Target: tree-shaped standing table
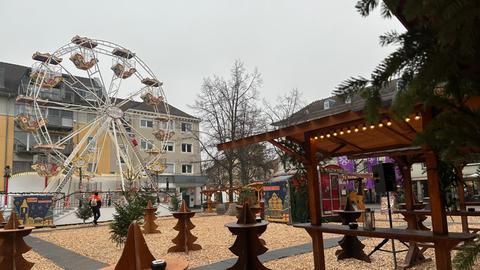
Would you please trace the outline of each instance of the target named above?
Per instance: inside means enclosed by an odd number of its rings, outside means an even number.
[[[200,245],[193,243],[198,239],[190,232],[195,226],[190,220],[195,214],[194,212],[190,212],[183,199],[179,212],[172,212],[173,216],[179,220],[176,225],[173,229],[179,232],[178,235],[171,241],[176,245],[169,248],[167,252],[185,252],[188,254],[189,251],[193,251],[203,249]]]
[[[138,270],[151,269],[152,260],[156,260],[151,253],[142,234],[140,227],[135,221],[129,226],[126,243],[121,256],[116,265],[112,265],[101,269],[102,270]],[[185,270],[188,266],[187,262],[178,258],[170,258],[165,260],[167,264],[166,270]]]
[[[338,242],[341,248],[335,252],[338,260],[341,260],[349,258],[353,258],[367,262],[371,262],[370,258],[365,254],[363,250],[365,246],[356,236],[346,235]],[[342,220],[342,225],[349,225],[350,222],[355,222],[359,218],[363,211],[356,211],[351,204],[350,198],[347,195],[347,200],[346,205],[344,210],[336,210],[333,212],[339,214]]]
[[[159,233],[161,231],[157,230],[158,226],[155,222],[156,218],[155,214],[157,209],[153,207],[152,202],[149,200],[145,209],[144,218],[143,232],[146,234],[150,234]]]
[[[229,249],[233,253],[239,257],[236,263],[231,267],[226,270],[269,270],[258,260],[258,256],[264,253],[268,250],[262,243],[258,237],[267,229],[268,222],[264,221],[256,222],[255,218],[250,209],[248,202],[245,202],[243,206],[237,223],[228,223],[224,225],[237,237],[233,245]]]
[[[24,228],[20,228],[17,218],[16,214],[13,210],[8,221],[4,228],[0,230],[0,269],[27,270],[33,267],[34,263],[25,260],[22,255],[32,249],[26,244],[22,238],[26,236],[31,233],[33,227]]]
[[[207,200],[207,209],[204,209],[204,212],[209,213],[213,213],[212,205],[213,203],[211,197],[216,191],[213,189],[207,189],[200,192],[202,193],[206,196]]]

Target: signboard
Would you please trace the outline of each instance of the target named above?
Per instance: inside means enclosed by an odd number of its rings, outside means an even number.
[[[20,223],[26,226],[33,226],[37,227],[53,225],[53,216],[52,203],[53,195],[23,195],[21,196],[14,196],[14,209],[18,216]]]
[[[276,181],[274,182],[265,182],[263,188],[264,192],[265,208],[265,216],[268,221],[282,222],[287,223],[290,221],[290,201],[288,189],[288,181]]]

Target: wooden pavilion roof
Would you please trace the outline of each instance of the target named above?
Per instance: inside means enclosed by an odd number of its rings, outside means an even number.
[[[399,121],[393,119],[385,109],[380,122],[375,123],[367,123],[364,118],[362,111],[346,111],[296,124],[268,132],[217,145],[219,150],[224,150],[241,147],[247,145],[262,142],[269,142],[287,152],[291,151],[277,139],[284,138],[293,141],[299,144],[303,144],[306,138],[311,138],[314,142],[316,149],[326,157],[366,155],[382,155],[382,151],[390,151],[394,150],[413,152],[422,150],[420,148],[412,147],[412,142],[418,132],[422,131],[422,123],[423,119],[419,113],[413,114],[406,120]]]

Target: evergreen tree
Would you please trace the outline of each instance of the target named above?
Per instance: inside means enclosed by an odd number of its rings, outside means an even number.
[[[380,45],[396,45],[396,50],[384,59],[373,72],[370,79],[361,77],[348,79],[336,88],[335,94],[345,98],[349,96],[360,94],[366,99],[365,113],[368,120],[373,122],[379,119],[378,109],[381,104],[379,90],[393,78],[400,78],[398,93],[393,104],[393,109],[397,117],[401,119],[411,113],[415,104],[422,104],[433,109],[435,116],[424,132],[417,137],[415,143],[420,144],[427,144],[445,161],[458,164],[477,159],[478,155],[469,150],[480,150],[480,110],[469,106],[469,99],[480,95],[480,54],[479,50],[480,40],[480,2],[464,0],[453,1],[447,0],[407,1],[393,0],[359,0],[356,7],[361,15],[368,16],[372,10],[381,5],[383,17],[389,18],[393,14],[406,26],[407,31],[403,33],[392,31],[380,37]]]
[[[414,1],[392,0],[361,0],[357,2],[356,8],[362,16],[368,16],[372,10],[380,6],[384,17],[389,18],[394,14],[408,30],[404,33],[390,32],[380,37],[380,45],[397,45],[396,50],[384,59],[373,72],[370,79],[361,77],[348,79],[336,88],[335,94],[344,98],[359,94],[366,99],[365,115],[368,120],[373,122],[378,120],[381,103],[379,90],[392,79],[399,78],[399,90],[394,100],[392,108],[398,118],[402,119],[413,111],[415,105],[420,104],[431,109],[434,117],[423,132],[418,135],[414,142],[419,145],[425,144],[432,148],[443,162],[438,163],[442,190],[455,183],[454,168],[472,161],[479,160],[480,139],[480,109],[470,105],[471,97],[480,97],[480,27],[480,2],[468,0],[436,0]],[[480,251],[480,241],[475,241],[461,248],[454,260],[454,264],[457,269],[470,269]]]
[[[143,218],[144,214],[144,210],[149,200],[155,201],[156,197],[157,196],[153,193],[153,189],[149,187],[142,187],[139,191],[135,191],[135,189],[131,188],[124,192],[124,196],[127,202],[125,203],[115,203],[116,214],[113,215],[113,220],[110,226],[111,238],[117,245],[121,245],[125,242],[130,224],[135,221],[138,221]]]
[[[75,213],[75,215],[79,218],[83,220],[83,223],[85,223],[85,221],[93,216],[93,212],[87,200],[83,199],[81,199],[81,203],[80,203],[78,208]]]

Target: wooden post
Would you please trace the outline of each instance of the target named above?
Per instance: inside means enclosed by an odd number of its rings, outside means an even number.
[[[307,172],[307,183],[308,191],[309,209],[309,213],[312,225],[321,225],[322,221],[320,205],[321,204],[320,197],[319,183],[317,165],[316,152],[313,139],[309,135],[305,134],[305,146],[306,160],[305,164]],[[324,250],[323,243],[323,234],[317,230],[311,230],[309,233],[312,239],[314,262],[314,270],[324,270],[325,268]]]
[[[447,225],[445,209],[441,198],[440,179],[438,174],[437,167],[438,162],[437,157],[432,151],[427,151],[425,154],[426,159],[428,183],[431,209],[432,228],[433,234],[443,235],[448,234],[448,225]],[[434,243],[435,251],[436,266],[438,270],[448,270],[452,269],[451,258],[449,247],[445,246],[438,242]]]
[[[464,186],[463,171],[463,166],[458,166],[456,168],[455,167],[458,179],[457,186],[457,192],[459,203],[460,212],[461,211],[466,211],[465,198]],[[462,227],[462,232],[467,233],[469,232],[468,225],[468,216],[461,215],[461,219]]]
[[[448,234],[448,227],[446,217],[445,208],[441,198],[442,195],[440,187],[440,178],[438,174],[438,159],[435,153],[426,145],[423,146],[426,161],[428,185],[430,201],[432,226],[433,234],[442,235]],[[448,270],[452,269],[450,250],[449,247],[438,242],[434,242],[435,252],[436,268],[439,270]],[[433,117],[432,109],[427,109],[422,114],[422,128],[425,130]]]
[[[414,206],[413,190],[412,186],[411,171],[412,162],[408,160],[408,156],[402,156],[395,159],[401,171],[403,179],[403,183],[405,195],[405,210],[410,213],[406,215],[405,217],[407,221],[407,229],[418,230],[418,224],[417,215],[411,213],[415,209]],[[402,268],[405,269],[426,261],[426,259],[423,254],[418,247],[418,243],[414,242],[409,242],[409,247]]]
[[[405,209],[410,212],[414,210],[414,204],[412,184],[411,175],[411,164],[407,161],[407,157],[403,156],[403,157],[395,159],[401,171],[403,179],[403,183],[405,194]],[[416,215],[408,215],[407,218],[407,223],[408,229],[417,229],[417,220]]]

